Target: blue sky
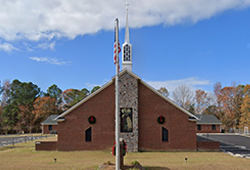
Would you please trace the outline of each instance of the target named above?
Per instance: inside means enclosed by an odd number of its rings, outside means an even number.
[[[222,1],[182,0],[157,0],[153,2],[145,0],[139,0],[135,2],[131,1],[129,9],[130,40],[133,47],[133,72],[157,89],[164,87],[171,91],[180,84],[186,84],[193,88],[199,88],[209,91],[213,91],[213,85],[217,82],[221,82],[223,86],[230,86],[234,80],[238,84],[249,84],[250,63],[250,0],[226,0]],[[115,74],[115,67],[113,63],[114,20],[117,16],[120,21],[120,43],[124,43],[126,10],[124,5],[126,1],[107,0],[106,3],[95,0],[91,1],[59,1],[53,0],[46,2],[41,0],[33,1],[26,0],[18,2],[8,2],[0,0],[1,5],[0,10],[0,82],[17,79],[23,82],[32,82],[40,87],[44,91],[54,83],[64,90],[71,88],[81,89],[85,87],[89,89],[96,85],[102,85],[110,80]]]

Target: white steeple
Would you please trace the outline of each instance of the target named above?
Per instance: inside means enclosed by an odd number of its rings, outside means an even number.
[[[129,36],[129,31],[128,18],[128,8],[129,4],[128,3],[124,4],[126,5],[126,27],[125,38],[125,42],[130,43],[130,42],[129,39],[130,41]]]
[[[129,33],[128,16],[128,5],[130,4],[126,3],[126,23],[125,38],[125,42],[122,46],[122,70],[126,69],[130,71],[132,71],[132,45],[130,43]]]

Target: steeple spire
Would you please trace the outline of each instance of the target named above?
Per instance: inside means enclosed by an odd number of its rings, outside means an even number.
[[[126,27],[125,38],[125,42],[130,43],[129,34],[129,30],[128,17],[128,8],[129,4],[127,3],[125,4],[126,8]]]
[[[128,3],[124,4],[126,5],[126,24],[125,37],[125,41],[122,47],[122,70],[125,69],[130,70],[128,71],[132,71],[132,45],[130,43],[129,31],[128,16],[128,8],[129,4]]]

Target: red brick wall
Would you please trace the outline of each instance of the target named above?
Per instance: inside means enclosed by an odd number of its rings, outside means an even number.
[[[139,100],[138,98],[139,131],[138,129],[139,137],[138,145],[140,150],[196,150],[197,143],[196,142],[196,123],[188,121],[189,116],[184,113],[163,99],[143,85],[139,82],[138,86]],[[111,150],[115,140],[115,94],[114,92],[115,88],[114,83],[108,87],[65,116],[66,121],[58,123],[58,150],[64,151],[77,150]],[[90,127],[92,127],[92,142],[85,142],[85,130]],[[162,127],[166,128],[169,132],[169,142],[162,142]],[[96,117],[96,123],[93,125],[89,124],[88,117],[92,115]],[[161,125],[157,123],[157,118],[161,115],[165,117],[165,123]]]
[[[57,150],[57,142],[55,141],[45,141],[47,142],[43,141],[45,142],[36,142],[36,143],[35,147],[37,151],[43,151],[41,150],[46,151],[50,151]]]
[[[197,129],[196,132],[199,133],[220,133],[220,125],[214,125],[216,126],[216,130],[212,130],[212,125],[201,125],[201,130],[199,130],[196,128]]]
[[[114,83],[96,95],[74,110],[70,113],[65,116],[66,122],[58,122],[58,150],[100,150],[111,149],[114,144],[115,138],[115,96],[114,92],[115,88]],[[92,142],[85,142],[85,131],[90,127],[92,127]],[[92,125],[88,123],[88,118],[92,115],[96,117],[96,123]]]
[[[197,141],[197,150],[200,151],[219,151],[220,149],[220,142],[216,141]]]
[[[172,150],[196,150],[196,122],[192,122],[188,121],[189,117],[188,115],[184,113],[156,94],[140,83],[139,84],[139,97],[138,101],[139,105],[138,104],[139,110],[139,150],[167,150],[165,151]],[[162,127],[167,128],[169,135],[169,142],[162,142]],[[157,119],[161,115],[165,117],[165,124],[158,124]]]
[[[49,127],[49,125],[44,125],[42,126],[43,130],[43,134],[50,134]],[[58,128],[57,125],[52,125],[52,131],[57,131]]]

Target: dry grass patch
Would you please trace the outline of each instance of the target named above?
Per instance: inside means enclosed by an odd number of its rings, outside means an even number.
[[[245,169],[250,169],[250,159],[242,158],[236,158],[224,153],[220,152],[146,152],[142,153],[137,153],[129,154],[125,159],[125,163],[128,163],[134,160],[136,160],[148,170],[154,169],[159,170],[166,170],[170,169],[173,170],[178,169],[189,170],[187,169],[194,170],[211,170],[209,169],[218,170],[224,169],[228,170]],[[185,158],[188,158],[186,164],[185,162]]]
[[[111,155],[111,153],[107,151],[78,151],[74,152],[40,151],[35,151],[35,142],[36,141],[32,142],[17,144],[13,147],[12,146],[0,148],[0,169],[17,170],[50,170],[54,169],[59,170],[88,170],[86,169],[95,170],[100,165],[108,161],[115,163],[115,157]],[[174,170],[178,169],[193,170],[206,170],[210,169],[217,170],[226,169],[224,170],[246,169],[250,169],[250,159],[240,158],[235,158],[231,156],[224,153],[218,152],[144,152],[140,153],[129,153],[125,158],[125,164],[129,165],[132,162],[136,160],[148,170]],[[187,163],[185,163],[185,158],[188,157]],[[57,162],[55,164],[53,159],[56,158]]]
[[[35,144],[30,142],[21,146],[17,146],[13,148],[9,148],[3,151],[0,151],[0,169],[17,170],[21,169],[26,170],[47,170],[49,169],[66,170],[72,169],[77,170],[92,169],[96,169],[96,167],[109,159],[109,160],[113,161],[114,157],[110,154],[103,152],[56,152],[35,151],[34,146],[30,146]],[[54,164],[54,158],[58,159]]]

